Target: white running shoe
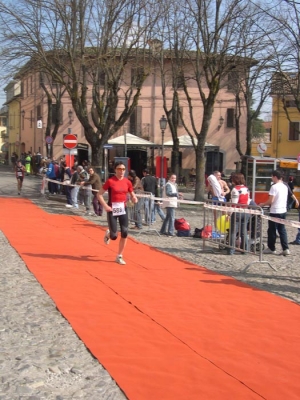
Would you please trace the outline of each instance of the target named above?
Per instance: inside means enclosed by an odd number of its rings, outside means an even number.
[[[286,256],[290,255],[290,250],[288,249],[284,250],[279,254],[285,256]]]
[[[116,259],[116,261],[117,263],[122,265],[126,265],[126,263],[123,258],[123,257],[118,255]]]
[[[264,254],[276,254],[276,250],[274,251],[272,251],[272,250],[268,248],[264,250],[263,253]]]
[[[65,207],[68,208],[73,208],[73,206],[69,204],[66,204]]]
[[[108,245],[110,242],[110,235],[109,237],[110,233],[109,229],[108,229],[105,234],[104,239],[104,243]]]

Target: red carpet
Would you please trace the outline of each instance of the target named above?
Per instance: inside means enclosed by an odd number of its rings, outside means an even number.
[[[14,247],[89,349],[105,367],[130,399],[144,400],[153,399],[171,400],[184,399],[210,400],[245,399],[300,399],[300,309],[298,305],[271,294],[250,287],[231,278],[220,275],[165,254],[129,238],[124,256],[127,266],[115,264],[117,242],[112,242],[107,247],[103,242],[104,229],[76,216],[49,215],[28,201],[20,199],[0,199],[0,228]]]

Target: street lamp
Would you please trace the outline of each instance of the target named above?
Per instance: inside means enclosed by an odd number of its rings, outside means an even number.
[[[162,135],[162,142],[161,161],[161,177],[160,181],[161,193],[161,198],[163,195],[164,177],[164,132],[167,126],[167,120],[163,114],[159,122]]]
[[[71,109],[68,111],[69,123],[71,125],[73,121],[73,112]]]
[[[224,118],[221,116],[220,115],[219,122],[218,129],[219,131],[222,126],[224,122]]]

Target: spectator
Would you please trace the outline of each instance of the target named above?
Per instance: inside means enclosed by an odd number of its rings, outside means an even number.
[[[82,192],[83,201],[86,208],[86,212],[85,215],[88,216],[92,215],[91,210],[90,212],[91,202],[91,191],[92,187],[90,183],[88,183],[89,179],[89,175],[87,171],[81,166],[80,167],[79,165],[77,170],[79,175],[78,174],[78,179],[77,183],[79,184],[81,188],[80,189]]]
[[[141,208],[143,201],[143,199],[139,198],[138,197],[138,201],[135,206],[134,213],[134,222],[135,226],[131,229],[142,229],[142,225]],[[134,170],[130,170],[128,174],[128,179],[131,181],[134,192],[143,191],[143,186],[140,179],[137,176],[135,171]]]
[[[151,194],[151,195],[155,196],[157,188],[157,182],[155,177],[150,175],[149,171],[146,167],[143,171],[143,177],[141,181],[143,188],[144,191]],[[154,211],[154,203],[153,199],[149,198],[145,198],[144,204],[145,206],[145,220],[147,224],[152,223],[154,223],[155,218]]]
[[[65,161],[64,160],[61,164],[61,166],[64,170],[64,174],[62,180],[62,181],[65,185],[64,186],[64,191],[66,196],[67,202],[66,207],[71,209],[72,205],[71,190],[71,186],[69,186],[71,181],[71,177],[72,175],[70,167],[67,165]]]
[[[164,198],[168,197],[168,201],[164,201],[166,208],[166,217],[163,222],[160,232],[160,234],[170,236],[172,237],[175,236],[174,232],[175,212],[175,208],[177,208],[177,201],[178,197],[182,197],[182,193],[178,193],[176,181],[176,174],[171,174],[169,179],[165,187],[164,194]]]
[[[287,211],[287,205],[288,187],[283,182],[281,171],[275,170],[272,173],[272,180],[273,184],[270,189],[269,193],[269,197],[267,201],[259,205],[262,207],[270,205],[270,217],[279,218],[285,220]],[[286,256],[290,254],[286,229],[284,224],[279,223],[269,220],[268,223],[268,248],[264,250],[264,254],[276,254],[276,231],[278,231],[280,239],[282,250],[280,254]]]
[[[56,194],[57,192],[57,185],[55,182],[51,182],[57,180],[53,161],[48,162],[48,166],[46,174],[47,178],[51,180],[52,181],[48,181],[48,189],[50,194]]]
[[[93,190],[92,195],[93,193],[93,198],[92,202],[94,210],[94,216],[102,216],[103,210],[102,204],[99,202],[98,197],[98,191],[99,191],[101,187],[101,183],[100,176],[95,172],[93,167],[89,167],[88,174],[89,172],[89,178],[87,182],[82,182],[81,185],[83,186],[87,186],[91,185],[91,187]]]
[[[78,203],[78,194],[80,187],[77,183],[78,179],[78,175],[77,168],[79,168],[74,165],[71,169],[72,171],[72,175],[70,183],[71,185],[75,185],[76,186],[71,186],[71,192],[72,206],[77,209],[79,208]],[[67,207],[70,208],[72,207]]]
[[[290,190],[288,191],[287,208],[288,211],[292,209],[294,205],[294,201],[295,202],[293,193],[294,189],[294,178],[291,176],[290,175],[288,182],[288,186]]]
[[[32,153],[28,152],[25,158],[25,164],[26,174],[27,176],[30,175],[31,171],[31,154]]]

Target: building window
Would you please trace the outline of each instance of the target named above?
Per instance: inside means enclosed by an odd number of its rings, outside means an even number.
[[[135,109],[135,110],[130,117],[130,133],[137,136],[141,137],[142,131],[142,106],[137,106]]]
[[[30,94],[33,94],[33,79],[32,74],[29,78],[30,92]]]
[[[285,100],[285,107],[288,108],[295,108],[297,107],[296,102],[295,100]]]
[[[144,79],[144,69],[140,67],[141,68],[132,68],[131,71],[131,85],[136,87],[140,87],[143,83]]]
[[[38,105],[36,108],[36,120],[41,120],[42,118],[41,109],[41,105]]]
[[[33,119],[34,119],[33,115],[33,111],[31,109],[30,114],[30,128],[32,128],[33,124]]]
[[[232,71],[228,73],[228,77],[227,86],[228,91],[235,92],[239,91],[238,90],[239,76],[237,72],[236,71]]]
[[[60,108],[57,104],[52,104],[52,124],[62,124],[63,122],[63,109],[62,104],[60,104]]]
[[[294,140],[298,141],[300,138],[300,122],[290,122],[289,131],[289,140]]]
[[[105,86],[105,82],[106,74],[104,72],[100,72],[99,75],[99,83],[100,87],[104,87]]]
[[[227,128],[234,128],[235,126],[235,110],[233,108],[229,108],[227,109],[227,113],[226,124]]]

